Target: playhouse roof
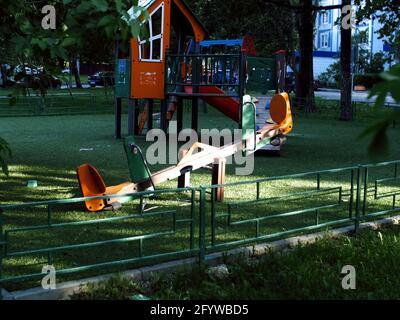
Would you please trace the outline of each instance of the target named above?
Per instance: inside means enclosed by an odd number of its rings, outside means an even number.
[[[195,18],[197,23],[199,24],[206,34],[208,34],[208,32],[204,25],[198,18],[191,8],[186,2],[185,0],[179,0],[185,7],[191,15]],[[147,9],[154,3],[159,0],[139,0],[138,5],[138,6],[143,7],[146,9]],[[133,6],[132,8],[128,10],[128,12],[132,18],[134,16],[133,11],[134,13]],[[175,0],[171,0],[173,1]]]

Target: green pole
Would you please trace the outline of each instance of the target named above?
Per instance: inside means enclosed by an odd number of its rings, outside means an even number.
[[[357,170],[357,184],[356,188],[357,192],[356,197],[356,206],[355,225],[355,231],[357,234],[359,227],[359,223],[361,204],[361,194],[362,174],[362,166],[359,166]]]
[[[3,264],[2,266],[3,260],[4,255],[5,257],[5,247],[3,243],[4,241],[5,243],[5,239],[3,227],[3,212],[1,208],[0,210],[0,251],[0,279],[2,279],[2,272]],[[3,298],[1,284],[0,287],[0,300],[4,299]]]
[[[205,243],[205,225],[206,221],[205,214],[206,191],[206,190],[203,186],[200,189],[200,202],[199,233],[199,264],[203,264],[205,259],[205,250],[206,252]]]

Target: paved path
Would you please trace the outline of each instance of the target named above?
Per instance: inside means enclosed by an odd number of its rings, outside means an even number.
[[[315,92],[315,96],[318,97],[331,100],[340,100],[340,91],[338,90],[326,90],[322,89],[320,90]],[[369,93],[364,91],[353,91],[353,101],[358,102],[370,103],[374,103],[376,99],[375,97],[370,99],[368,97]],[[391,104],[395,104],[395,100],[391,97],[386,98],[386,103]]]

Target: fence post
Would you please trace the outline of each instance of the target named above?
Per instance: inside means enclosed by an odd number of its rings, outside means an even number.
[[[200,187],[200,206],[199,204],[200,209],[199,216],[200,214],[199,221],[199,264],[203,264],[205,259],[206,246],[205,239],[205,227],[206,219],[205,214],[206,190],[204,187]]]
[[[369,171],[367,166],[364,171],[364,184],[363,182],[364,187],[363,196],[363,200],[362,215],[364,216],[366,215],[368,196],[368,187],[369,179],[368,181],[369,175]]]
[[[355,232],[357,233],[359,229],[359,223],[361,204],[361,194],[362,174],[362,166],[358,166],[357,171],[357,176],[356,195],[356,204],[355,223]]]
[[[197,190],[193,189],[191,191],[191,215],[190,234],[190,249],[193,250],[195,246],[194,242],[195,236],[195,229],[196,223],[195,219],[196,219],[195,211],[196,203],[195,205],[196,197],[196,191]]]
[[[3,211],[0,207],[0,279],[2,279],[3,275],[3,264],[2,266],[4,256],[5,254],[5,247],[4,243],[5,239],[3,227]],[[0,300],[4,299],[3,298],[2,292],[3,292],[1,284],[0,285]]]

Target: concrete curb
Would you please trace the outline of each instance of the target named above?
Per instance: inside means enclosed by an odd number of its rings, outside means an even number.
[[[260,256],[271,250],[284,250],[302,244],[312,243],[321,238],[328,236],[334,238],[354,231],[354,225],[344,227],[302,236],[297,236],[286,239],[230,250],[226,252],[208,254],[205,258],[207,264],[211,266],[218,265],[227,260],[232,260],[239,255],[248,256]],[[2,292],[4,300],[56,300],[69,299],[69,295],[85,290],[85,286],[90,283],[95,284],[109,279],[116,274],[107,274],[103,275],[59,284],[55,290],[45,290],[40,287],[19,291],[15,291],[10,293],[4,290]],[[145,280],[150,278],[152,274],[163,272],[172,273],[185,270],[187,271],[197,264],[198,258],[189,258],[187,259],[179,260],[163,263],[157,265],[135,269],[119,273],[124,277],[131,278],[135,280]],[[376,229],[382,226],[400,223],[400,215],[395,217],[387,218],[372,222],[368,222],[360,224],[360,230],[365,229]]]

